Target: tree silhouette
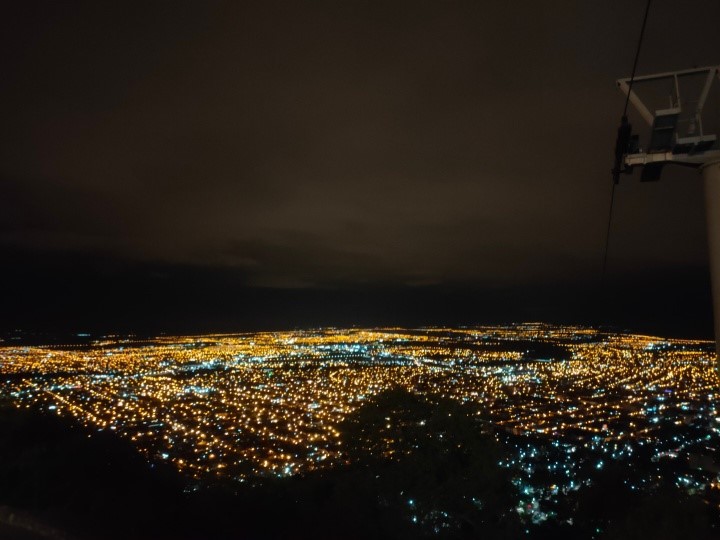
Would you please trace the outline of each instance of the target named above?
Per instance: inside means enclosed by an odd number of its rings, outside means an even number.
[[[496,537],[516,532],[517,523],[515,513],[511,511],[513,490],[507,474],[498,464],[502,456],[500,445],[475,415],[455,401],[444,399],[432,401],[401,389],[393,389],[377,396],[344,422],[340,429],[347,457],[368,484],[364,489],[375,494],[373,503],[412,524],[411,535],[428,534],[450,537],[475,537],[482,532]]]

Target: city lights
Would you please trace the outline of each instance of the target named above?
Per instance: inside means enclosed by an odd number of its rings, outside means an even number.
[[[0,397],[19,408],[34,407],[69,417],[96,430],[110,430],[129,440],[150,461],[170,463],[196,485],[222,478],[253,482],[269,476],[284,477],[344,464],[340,423],[377,393],[398,386],[432,399],[449,398],[466,404],[511,451],[498,465],[512,470],[520,501],[517,512],[536,523],[548,517],[538,504],[582,487],[614,461],[621,462],[642,453],[655,468],[669,462],[683,465],[675,480],[678,486],[693,492],[718,486],[720,470],[711,456],[720,446],[720,412],[716,406],[719,378],[713,370],[713,344],[704,341],[678,340],[541,324],[520,324],[496,327],[405,329],[334,329],[142,339],[101,337],[88,345],[6,346],[0,349]],[[641,489],[654,479],[637,475],[631,489]],[[537,480],[540,471],[553,477],[550,483]]]

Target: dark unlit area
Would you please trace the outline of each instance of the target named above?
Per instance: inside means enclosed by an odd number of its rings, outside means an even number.
[[[120,4],[24,2],[4,7],[0,49],[4,83],[0,89],[0,249],[3,261],[4,327],[118,325],[125,328],[193,326],[304,326],[314,324],[429,323],[535,319],[646,325],[655,318],[659,329],[687,327],[692,335],[709,335],[707,256],[701,182],[695,171],[669,168],[660,183],[642,184],[627,176],[617,190],[605,292],[598,292],[609,193],[614,135],[624,101],[613,81],[629,74],[642,12],[618,1],[595,3],[393,2],[124,3]],[[695,1],[678,5],[658,0],[653,7],[639,65],[640,74],[717,63],[719,4]]]

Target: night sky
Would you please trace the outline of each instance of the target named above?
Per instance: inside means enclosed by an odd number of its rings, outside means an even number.
[[[702,183],[695,171],[669,168],[659,183],[639,184],[639,172],[618,186],[605,290],[599,288],[615,135],[624,102],[613,81],[630,75],[645,1],[553,2],[410,1],[262,2],[5,2],[0,17],[0,248],[2,267],[0,326],[3,330],[183,332],[361,324],[456,324],[529,320],[614,324],[678,335],[711,336],[711,315]],[[651,73],[720,63],[720,1],[654,1],[637,72]]]

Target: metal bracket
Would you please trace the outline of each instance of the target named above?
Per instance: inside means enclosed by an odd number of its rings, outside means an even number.
[[[707,67],[635,77],[633,82],[667,79],[673,79],[675,92],[669,109],[657,110],[653,114],[630,87],[630,78],[617,79],[617,85],[652,129],[652,133],[647,152],[637,152],[637,145],[627,148],[622,158],[621,165],[613,169],[617,180],[618,172],[625,172],[639,166],[643,167],[642,181],[658,180],[664,164],[674,164],[697,168],[720,160],[720,149],[717,149],[717,135],[703,133],[701,114],[708,97],[714,78],[720,79],[720,66]],[[698,101],[696,109],[693,113],[699,126],[699,135],[679,137],[677,131],[678,118],[682,111],[682,104],[679,81],[683,76],[707,73]],[[621,164],[617,155],[616,164]]]

